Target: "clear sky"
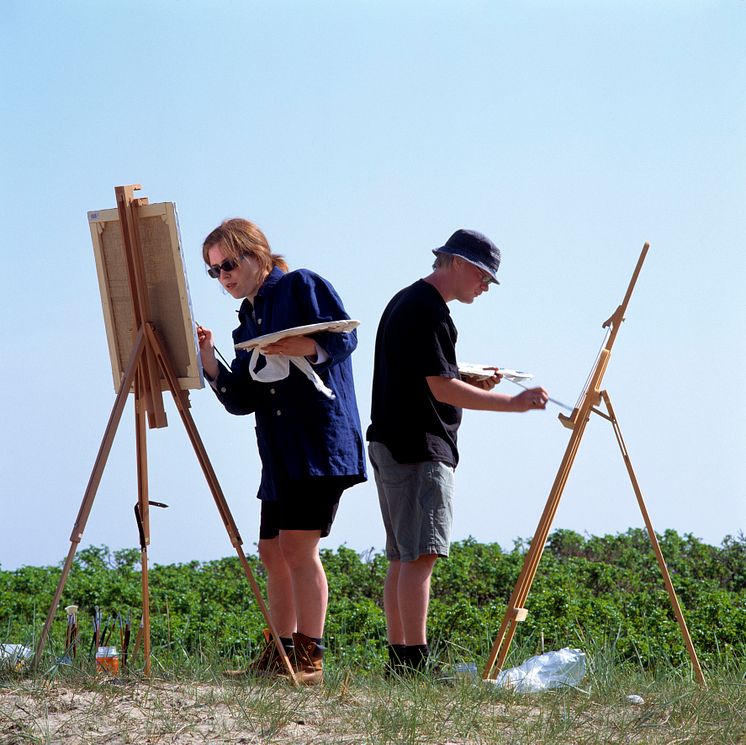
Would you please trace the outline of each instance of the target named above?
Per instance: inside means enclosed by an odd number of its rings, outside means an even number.
[[[0,33],[2,309],[6,338],[0,374],[0,567],[61,562],[115,397],[86,212],[114,206],[114,185],[140,183],[150,202],[176,201],[195,318],[216,331],[218,348],[228,356],[237,304],[205,274],[200,251],[202,238],[225,217],[244,216],[256,221],[293,267],[310,267],[330,279],[361,326],[354,365],[362,423],[368,424],[373,343],[379,313],[394,292],[429,272],[432,253],[458,226],[483,230],[502,248],[501,285],[471,305],[453,305],[461,360],[529,370],[554,398],[574,405],[603,340],[602,324],[619,305],[644,242],[652,245],[604,377],[656,530],[690,533],[714,545],[746,528],[746,405],[742,389],[746,357],[746,208],[746,4],[743,0],[515,1],[206,2],[193,0],[146,2],[3,0]],[[469,537],[507,547],[534,533],[570,435],[551,409],[521,415],[466,412],[461,431],[453,539]],[[148,432],[151,498],[171,505],[152,514],[151,560],[160,563],[214,559],[233,552],[172,402],[167,401],[170,427]],[[555,526],[597,536],[643,525],[609,422],[592,417],[556,516]],[[249,552],[258,531],[258,465],[252,418],[229,416],[208,390],[191,391],[192,411]],[[128,403],[81,546],[137,547],[133,411]],[[382,549],[384,535],[371,482],[346,492],[327,548]]]

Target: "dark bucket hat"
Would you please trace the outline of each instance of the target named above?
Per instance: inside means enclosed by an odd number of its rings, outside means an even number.
[[[483,234],[474,230],[459,229],[451,235],[445,245],[432,250],[434,254],[442,253],[460,256],[490,275],[495,283],[499,284],[496,275],[500,264],[501,256],[499,248],[488,238]]]

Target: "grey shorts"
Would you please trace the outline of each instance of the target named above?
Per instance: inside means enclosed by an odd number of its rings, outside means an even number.
[[[452,522],[452,502],[454,490],[454,468],[444,463],[431,461],[409,464],[398,463],[383,444],[376,442],[369,442],[369,453],[379,496],[379,502],[386,532],[386,555],[389,560],[413,561],[424,555],[448,556]]]

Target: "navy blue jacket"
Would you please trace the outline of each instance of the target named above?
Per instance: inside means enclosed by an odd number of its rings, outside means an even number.
[[[249,373],[250,350],[237,350],[230,371],[222,364],[213,385],[217,397],[230,413],[240,415],[255,413],[258,448],[262,464],[262,475],[258,498],[266,500],[276,500],[275,484],[279,481],[319,476],[349,477],[349,485],[366,480],[364,446],[355,394],[350,355],[357,346],[357,333],[353,331],[348,333],[323,332],[312,336],[328,355],[327,361],[313,367],[326,386],[334,392],[335,398],[329,399],[316,389],[311,381],[292,363],[288,378],[270,383],[255,381]],[[240,325],[233,333],[234,344],[262,335],[297,326],[349,318],[335,289],[320,276],[306,269],[285,273],[274,267],[255,297],[253,307],[247,298],[238,311]]]

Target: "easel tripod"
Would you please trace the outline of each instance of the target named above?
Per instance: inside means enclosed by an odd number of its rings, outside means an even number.
[[[611,350],[622,322],[633,290],[650,245],[645,242],[623,301],[614,313],[603,325],[609,333],[578,403],[570,416],[558,415],[563,424],[573,431],[529,549],[483,672],[483,678],[496,677],[503,667],[518,623],[524,621],[528,612],[524,606],[532,585],[565,486],[591,413],[596,414],[611,422],[664,582],[669,599],[698,681],[702,686],[706,684],[684,617],[634,472],[608,392],[601,389],[601,383],[610,358]],[[603,400],[607,412],[597,408]]]
[[[138,209],[148,203],[146,198],[135,199],[133,195],[140,185],[118,186],[115,190],[134,314],[134,341],[114,404],[70,538],[71,543],[35,654],[33,667],[37,669],[79,544],[85,528],[129,393],[134,389],[139,525],[141,534],[144,674],[150,675],[150,624],[147,550],[150,538],[146,436],[146,417],[150,428],[166,427],[167,423],[161,387],[170,390],[231,542],[236,551],[257,603],[272,634],[276,649],[293,683],[297,685],[292,666],[279,637],[242,548],[242,540],[189,410],[188,393],[180,386],[168,353],[150,319],[148,292],[138,226]]]

